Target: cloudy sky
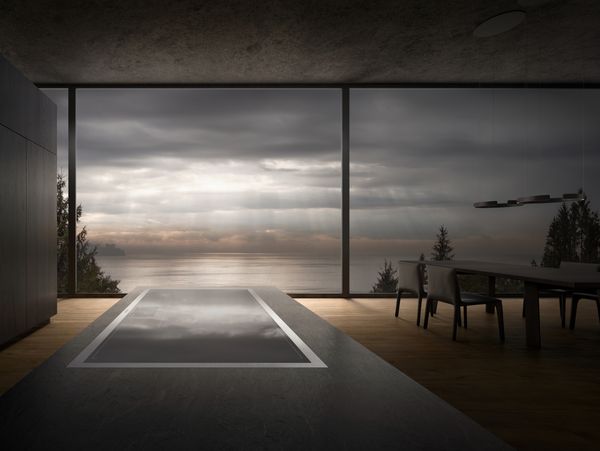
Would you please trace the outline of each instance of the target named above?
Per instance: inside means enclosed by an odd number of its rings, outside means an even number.
[[[575,191],[584,185],[595,209],[600,205],[600,186],[595,175],[600,167],[600,136],[597,124],[600,117],[600,92],[593,91],[555,90],[466,90],[423,89],[419,90],[354,90],[351,100],[352,221],[353,247],[356,253],[386,253],[386,249],[394,249],[396,255],[418,255],[422,250],[427,256],[438,226],[445,223],[454,242],[457,258],[492,258],[500,260],[529,262],[533,258],[540,259],[548,225],[558,208],[557,204],[524,206],[519,208],[482,210],[472,208],[473,201],[504,200],[529,195],[546,193],[554,195]]]
[[[82,223],[88,226],[90,239],[97,243],[114,243],[131,254],[173,254],[205,252],[266,252],[338,255],[340,242],[340,159],[341,131],[340,90],[331,89],[217,89],[211,90],[117,89],[78,91],[78,200],[83,206]],[[600,184],[594,177],[600,167],[600,134],[596,125],[600,119],[600,95],[599,91],[549,90],[402,90],[364,89],[351,92],[351,252],[357,259],[367,255],[414,258],[424,251],[428,255],[439,224],[447,225],[458,258],[485,258],[528,262],[541,257],[546,229],[558,205],[534,205],[512,209],[476,210],[471,206],[474,201],[513,198],[530,194],[574,192],[583,185],[595,208],[600,207]],[[66,115],[64,92],[52,92],[52,97]],[[66,144],[65,117],[59,127],[59,143]],[[67,167],[63,152],[58,165]]]

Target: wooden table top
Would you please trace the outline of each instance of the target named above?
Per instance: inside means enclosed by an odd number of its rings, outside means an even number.
[[[600,289],[600,272],[582,272],[556,268],[536,267],[521,265],[496,262],[475,261],[467,260],[455,260],[450,261],[424,261],[423,264],[451,267],[462,273],[477,274],[495,277],[502,277],[514,279],[535,284],[576,289]]]

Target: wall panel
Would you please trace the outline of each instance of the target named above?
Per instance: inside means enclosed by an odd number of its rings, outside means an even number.
[[[55,170],[51,170],[53,161],[55,166],[55,156],[44,149],[32,143],[28,143],[27,154],[27,297],[27,323],[31,328],[43,322],[56,313],[56,229],[54,205],[55,188],[53,181]]]
[[[48,321],[56,311],[56,106],[4,59],[0,56],[0,345],[9,341]]]
[[[0,343],[4,342],[26,328],[26,305],[24,301],[26,294],[26,255],[24,251],[26,244],[26,230],[24,226],[26,222],[26,178],[21,176],[26,173],[27,141],[4,127],[0,125],[0,281]]]

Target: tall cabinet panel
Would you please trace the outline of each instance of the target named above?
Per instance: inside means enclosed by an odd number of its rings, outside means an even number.
[[[55,206],[56,196],[55,192],[56,186],[53,180],[56,170],[49,172],[48,167],[56,166],[56,157],[44,149],[32,143],[28,143],[27,156],[27,280],[35,283],[28,283],[27,290],[27,322],[33,327],[45,321],[56,313],[56,213]]]
[[[56,106],[39,90],[4,59],[0,55],[0,346],[45,323],[56,313],[56,110]]]
[[[26,311],[26,256],[24,251],[26,247],[26,209],[27,205],[26,186],[26,161],[28,141],[0,125],[0,343],[3,343],[27,328]]]

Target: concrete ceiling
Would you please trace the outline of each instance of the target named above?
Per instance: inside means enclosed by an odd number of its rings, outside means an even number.
[[[472,82],[600,82],[600,0],[407,0],[403,1],[263,0],[194,1],[186,0],[100,1],[55,1],[3,0],[0,4],[0,52],[35,83],[205,83]],[[493,37],[473,38],[473,29],[485,19],[501,12],[515,9],[527,11],[527,20],[512,31]]]

